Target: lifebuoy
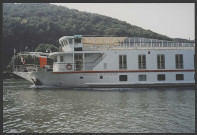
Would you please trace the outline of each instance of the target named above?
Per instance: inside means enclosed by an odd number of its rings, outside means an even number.
[[[70,70],[72,69],[72,66],[69,62],[66,66],[67,69]]]

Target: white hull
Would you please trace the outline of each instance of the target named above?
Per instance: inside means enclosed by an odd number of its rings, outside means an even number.
[[[66,88],[75,88],[96,87],[110,87],[115,88],[142,87],[147,87],[176,86],[193,86],[195,83],[194,79],[190,76],[194,76],[194,72],[184,72],[184,75],[187,80],[182,80],[176,81],[175,76],[176,74],[183,73],[181,72],[166,72],[166,80],[164,81],[157,81],[157,72],[152,73],[148,72],[133,73],[127,72],[122,72],[116,73],[118,72],[100,73],[58,73],[58,74],[51,72],[13,72],[16,74],[33,83],[32,79],[37,79],[42,83],[38,85],[51,86]],[[144,74],[144,73],[148,76],[147,80],[152,80],[150,81],[145,81],[147,82],[142,81],[138,81],[138,75],[140,74]],[[128,75],[128,81],[126,82],[120,82],[119,79],[119,75],[126,75],[124,74]],[[100,77],[101,76],[104,78],[100,79]]]

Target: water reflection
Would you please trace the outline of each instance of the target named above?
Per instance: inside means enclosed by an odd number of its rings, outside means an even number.
[[[139,89],[113,90],[104,91],[100,90],[82,89],[70,89],[66,90],[62,89],[29,89],[30,84],[23,80],[5,80],[3,88],[3,131],[7,133],[18,132],[32,133],[33,132],[43,133],[72,132],[138,132],[145,133],[153,132],[157,133],[159,132],[166,133],[164,132],[173,133],[174,132],[179,133],[184,132],[191,133],[195,131],[195,104],[194,89],[187,88],[183,89],[172,88],[170,89]]]

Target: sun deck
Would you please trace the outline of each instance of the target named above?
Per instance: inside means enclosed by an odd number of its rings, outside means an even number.
[[[144,38],[134,37],[83,37],[82,42],[83,46],[83,50],[87,51],[88,50],[108,50],[127,49],[193,49],[195,48],[195,44],[194,42],[190,42],[186,43],[186,42],[183,43],[171,41],[161,40]]]

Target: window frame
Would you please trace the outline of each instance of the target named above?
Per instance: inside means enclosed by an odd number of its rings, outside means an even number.
[[[62,55],[58,56],[60,57],[60,62],[64,62],[64,56]]]
[[[124,70],[127,69],[127,55],[119,55],[119,68],[120,70]]]
[[[57,57],[58,56],[54,56],[54,63],[57,62],[58,62]]]
[[[157,81],[165,81],[166,79],[166,78],[165,74],[158,74],[157,77]],[[161,78],[158,78],[162,76],[164,76],[164,79],[159,79]]]
[[[183,69],[184,68],[183,59],[183,54],[176,54],[175,57],[175,63],[176,69]]]
[[[120,82],[124,82],[128,81],[128,75],[119,75],[119,80]],[[127,78],[124,78],[125,77]]]
[[[181,81],[184,80],[184,74],[176,74],[176,79],[177,81]],[[182,77],[181,79],[179,78]],[[179,76],[179,77],[178,78],[178,76]]]
[[[139,54],[138,57],[138,69],[146,69],[146,55],[144,54]]]
[[[140,74],[142,75],[138,75],[138,81],[147,81],[147,75],[145,74]]]
[[[165,69],[165,55],[163,54],[158,54],[157,57],[157,69]]]

